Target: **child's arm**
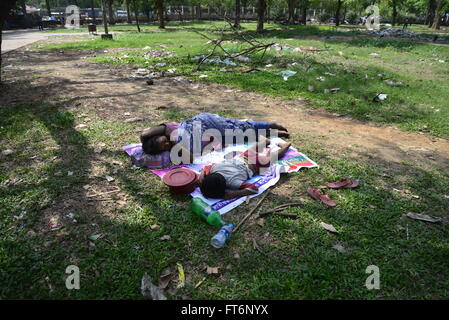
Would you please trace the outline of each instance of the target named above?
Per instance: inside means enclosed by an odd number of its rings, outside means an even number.
[[[224,196],[224,200],[228,200],[254,194],[255,193],[246,189],[241,189],[243,190],[238,190],[226,191]]]

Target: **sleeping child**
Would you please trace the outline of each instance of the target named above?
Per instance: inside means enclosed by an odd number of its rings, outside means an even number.
[[[259,143],[233,159],[229,159],[222,162],[205,166],[202,171],[199,180],[200,189],[203,195],[208,198],[224,199],[226,200],[258,193],[258,188],[252,184],[245,181],[256,175],[261,174],[264,168],[268,168],[270,164],[276,161],[284,155],[290,147],[291,143],[283,142],[276,143],[279,149],[273,151],[268,148],[262,153],[257,153],[257,148],[261,149],[270,144],[270,139],[262,138]]]

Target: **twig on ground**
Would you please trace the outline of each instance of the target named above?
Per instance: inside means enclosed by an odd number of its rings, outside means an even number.
[[[236,227],[232,232],[235,233],[239,228],[253,213],[260,205],[264,200],[270,193],[271,192],[270,189],[268,189],[265,194],[262,198],[256,205],[253,209],[251,209],[249,213],[240,221]]]

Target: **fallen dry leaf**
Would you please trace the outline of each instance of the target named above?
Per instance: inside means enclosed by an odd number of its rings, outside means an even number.
[[[160,228],[160,226],[156,224],[154,224],[150,226],[150,229],[153,231],[158,231]]]
[[[442,221],[442,219],[440,218],[432,217],[428,215],[414,213],[412,212],[408,212],[406,216],[412,219],[424,221],[433,223],[437,223]]]
[[[219,272],[219,267],[211,267],[207,266],[207,274],[218,274]]]
[[[163,241],[168,240],[166,241],[171,240],[171,237],[169,235],[165,235],[163,236],[159,239]]]
[[[345,253],[346,251],[346,249],[342,246],[339,244],[337,244],[332,247],[332,248],[342,253]]]
[[[171,272],[168,272],[168,273],[161,275],[161,276],[159,280],[159,287],[163,289],[165,289],[174,276],[175,275]]]
[[[325,222],[320,222],[320,225],[325,229],[330,232],[334,233],[338,233],[338,232],[334,227],[333,225],[324,223]]]

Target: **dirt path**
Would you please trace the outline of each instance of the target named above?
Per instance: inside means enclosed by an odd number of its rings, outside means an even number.
[[[449,171],[449,140],[430,137],[424,134],[403,132],[395,128],[366,123],[319,111],[311,110],[305,107],[306,102],[300,99],[287,101],[216,84],[199,83],[172,78],[164,78],[155,81],[155,85],[149,87],[143,80],[129,79],[134,70],[126,66],[113,67],[88,62],[87,58],[97,54],[92,51],[55,51],[51,52],[37,51],[13,51],[4,56],[5,65],[11,64],[15,67],[5,70],[5,80],[19,79],[31,81],[32,85],[28,88],[26,95],[8,92],[1,98],[5,104],[9,103],[58,97],[71,98],[104,118],[130,118],[122,114],[129,112],[134,117],[155,117],[156,108],[171,108],[175,110],[188,110],[193,112],[236,111],[239,118],[252,118],[256,120],[273,120],[286,125],[292,134],[309,138],[324,145],[328,149],[336,152],[351,147],[353,152],[345,155],[355,158],[373,157],[390,162],[399,162],[408,161],[434,164],[445,171]]]

